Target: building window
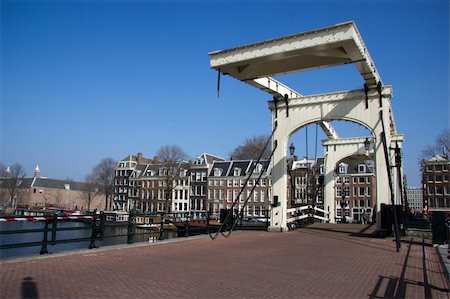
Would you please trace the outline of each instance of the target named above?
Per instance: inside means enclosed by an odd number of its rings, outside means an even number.
[[[348,169],[348,165],[343,163],[341,163],[338,168],[339,175],[340,174],[346,174]]]
[[[340,186],[336,186],[336,197],[342,197],[342,187]]]
[[[222,172],[222,169],[216,168],[214,170],[214,176],[221,176]]]
[[[365,187],[359,187],[359,196],[364,196],[365,194]]]
[[[365,173],[366,171],[366,165],[364,164],[359,164],[358,167],[358,173]]]
[[[236,167],[235,169],[234,167],[233,174],[235,176],[240,176],[241,174],[241,169]]]

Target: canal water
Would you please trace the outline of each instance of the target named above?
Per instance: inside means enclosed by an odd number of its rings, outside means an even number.
[[[64,221],[66,222],[58,222],[57,227],[56,240],[63,240],[83,238],[90,238],[92,233],[91,223]],[[125,222],[124,225],[114,225],[105,227],[103,241],[97,240],[94,245],[101,247],[110,245],[127,244],[127,226]],[[0,234],[0,244],[4,245],[11,244],[17,244],[33,242],[41,242],[44,236],[44,232],[33,232],[29,233]],[[27,247],[19,247],[7,249],[0,249],[0,259],[3,260],[13,258],[31,256],[40,256],[41,245]],[[40,229],[43,229],[45,224],[43,222],[21,221],[15,222],[0,222],[0,232],[10,231]],[[76,241],[78,242],[62,243],[51,245],[48,242],[47,249],[49,254],[83,249],[87,249],[91,241]],[[160,233],[136,228],[135,231],[134,242],[148,242],[153,239],[157,240]],[[164,233],[164,239],[177,237],[177,231],[166,230]],[[63,231],[59,231],[60,228],[78,228],[75,230]],[[49,230],[47,240],[51,241],[51,233]]]

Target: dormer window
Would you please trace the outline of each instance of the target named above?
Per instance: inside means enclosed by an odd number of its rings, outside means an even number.
[[[324,174],[324,166],[322,163],[319,168],[319,172],[320,174]]]
[[[339,174],[346,174],[348,170],[348,165],[344,163],[340,163],[342,164],[339,164],[338,170]]]
[[[235,176],[240,176],[241,174],[241,169],[236,167],[235,169],[234,167],[233,174]]]
[[[358,173],[366,173],[366,165],[364,164],[359,164],[358,167]]]
[[[255,167],[255,168],[254,172],[257,173],[261,173],[263,165],[262,167],[262,164],[258,163]]]
[[[160,176],[164,176],[167,175],[167,170],[164,168],[160,168],[159,170],[159,174]]]
[[[214,176],[219,177],[222,175],[222,169],[218,168],[215,168],[214,171]]]
[[[67,190],[70,190],[70,184],[64,184],[64,188]]]

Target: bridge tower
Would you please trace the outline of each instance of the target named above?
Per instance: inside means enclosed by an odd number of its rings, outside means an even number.
[[[393,168],[395,164],[393,148],[402,148],[403,136],[397,133],[391,105],[392,87],[383,85],[381,78],[354,22],[346,22],[329,27],[279,38],[226,50],[209,53],[211,67],[223,74],[229,75],[241,81],[267,92],[273,96],[269,103],[274,131],[272,143],[276,148],[273,156],[272,185],[272,204],[270,231],[287,231],[287,170],[286,155],[289,138],[298,130],[312,123],[319,123],[329,139],[324,145],[328,147],[324,181],[325,187],[324,198],[325,210],[334,211],[334,200],[333,179],[334,165],[343,157],[360,150],[361,140],[350,143],[341,140],[329,122],[333,120],[346,120],[362,125],[370,131],[371,150],[375,161],[377,226],[381,225],[379,217],[382,204],[398,203],[401,190],[394,183],[399,181]],[[276,80],[271,76],[334,66],[353,63],[365,81],[362,89],[305,96]],[[334,217],[330,217],[330,222],[334,222]]]

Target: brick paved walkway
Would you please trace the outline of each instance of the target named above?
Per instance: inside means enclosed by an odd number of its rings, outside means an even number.
[[[369,234],[357,236],[354,232],[361,230],[362,226],[339,225],[329,226],[315,226],[285,233],[249,232],[236,232],[228,239],[221,237],[214,241],[205,236],[161,243],[132,245],[83,251],[0,262],[0,279],[1,298],[28,298],[36,295],[41,298],[330,298],[449,298],[449,283],[435,248],[418,243],[404,242],[398,254],[393,239],[372,238]]]

